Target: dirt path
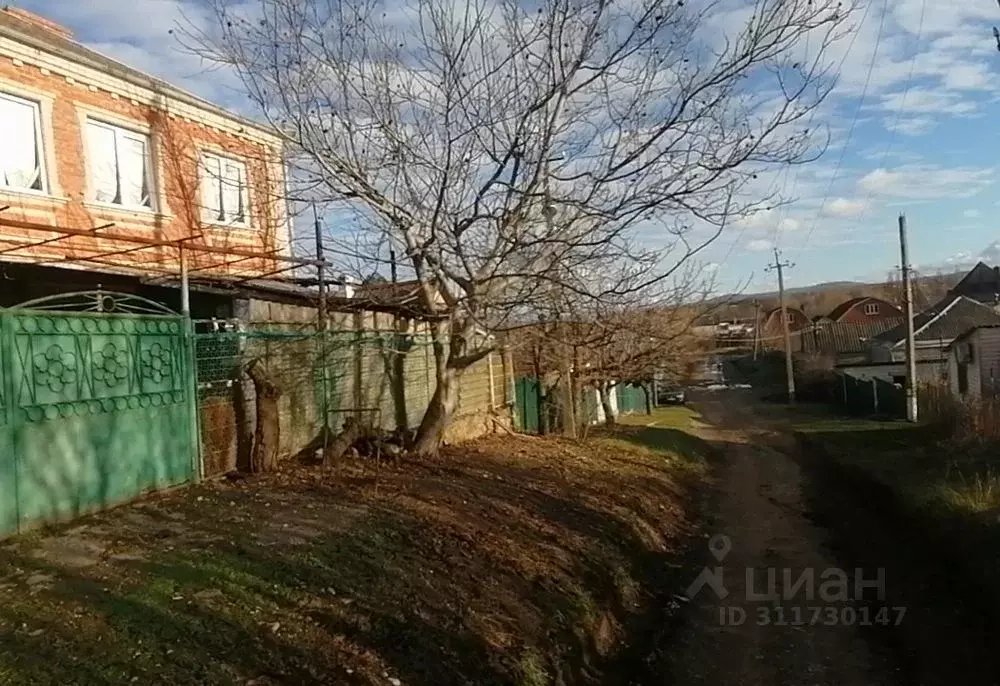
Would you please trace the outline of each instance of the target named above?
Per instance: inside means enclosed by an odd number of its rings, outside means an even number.
[[[710,572],[718,568],[727,596],[719,598],[710,584],[689,592],[693,597],[686,612],[687,621],[671,649],[671,667],[663,682],[672,684],[867,685],[900,683],[897,671],[878,641],[871,641],[873,630],[860,628],[866,616],[873,625],[881,620],[896,621],[891,609],[879,619],[882,604],[871,589],[860,602],[854,598],[856,570],[846,568],[848,602],[833,596],[845,587],[827,586],[828,600],[820,596],[824,570],[839,570],[838,562],[825,545],[827,532],[811,523],[803,494],[803,476],[795,459],[770,446],[781,440],[753,415],[743,394],[716,395],[698,405],[709,425],[698,431],[703,438],[722,448],[713,508],[715,519],[706,530],[714,536],[706,547],[704,563]],[[758,599],[773,588],[783,598],[779,600]],[[807,581],[795,591],[795,582],[812,573],[816,582]],[[865,570],[864,580],[875,580],[878,570]],[[769,572],[774,574],[774,585],[769,588]]]

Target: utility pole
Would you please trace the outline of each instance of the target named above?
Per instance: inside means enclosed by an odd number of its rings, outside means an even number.
[[[906,219],[904,214],[900,214],[898,220],[901,257],[901,268],[906,321],[906,343],[905,347],[906,361],[906,382],[905,386],[906,408],[906,417],[908,422],[916,422],[918,418],[918,403],[916,386],[917,378],[916,369],[915,336],[913,317],[913,304],[911,274],[908,258],[906,227]]]
[[[558,342],[560,372],[562,429],[564,436],[577,438],[577,415],[575,409],[573,374],[580,371],[573,369],[570,349],[567,343]],[[557,211],[553,203],[550,183],[552,158],[548,155],[544,162],[542,182],[543,202],[541,207],[546,229],[546,235],[550,236],[554,235],[554,222]],[[557,286],[555,295],[557,299],[556,336],[561,338],[565,333],[564,323],[558,313],[562,310],[562,299],[563,291],[561,286]],[[555,121],[560,121],[560,106],[558,102]]]
[[[785,353],[787,388],[788,404],[795,405],[795,392],[794,369],[788,318],[788,312],[785,301],[783,273],[784,268],[793,268],[795,264],[781,261],[779,249],[774,248],[774,263],[767,266],[767,271],[777,271],[779,294],[779,315],[781,319]]]
[[[760,311],[761,305],[759,300],[755,298],[753,301],[754,310],[753,329],[753,360],[756,361],[758,357],[760,338],[759,339],[760,317]]]
[[[326,345],[327,315],[327,290],[325,268],[325,260],[322,236],[322,227],[315,202],[313,204],[315,243],[315,249],[318,262],[317,269],[318,302],[317,313],[317,329],[320,334],[318,359],[322,369],[323,419],[323,458],[325,463],[330,431],[329,430],[330,409],[329,404],[329,370]]]
[[[313,203],[315,242],[316,257],[319,262],[317,266],[318,306],[318,316],[317,323],[319,331],[325,331],[327,323],[327,298],[325,276],[324,251],[322,236],[322,228],[315,203]]]

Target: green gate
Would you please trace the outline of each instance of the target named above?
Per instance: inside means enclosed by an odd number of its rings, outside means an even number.
[[[32,301],[0,313],[3,425],[0,434],[4,458],[0,467],[0,533],[9,533],[37,523],[68,518],[135,498],[142,493],[190,481],[196,473],[197,452],[192,374],[186,320],[158,304],[134,296],[95,291]]]

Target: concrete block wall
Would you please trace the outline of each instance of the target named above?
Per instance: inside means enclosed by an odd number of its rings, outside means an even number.
[[[315,439],[324,424],[324,412],[328,412],[331,425],[338,430],[346,418],[353,415],[387,430],[418,427],[435,388],[434,357],[425,325],[406,326],[410,345],[390,315],[370,313],[332,315],[326,337],[316,337],[314,308],[252,299],[239,308],[244,332],[240,362],[234,359],[233,366],[259,357],[283,391],[279,404],[281,428],[279,449],[283,459],[298,454]],[[503,355],[497,351],[466,370],[460,379],[458,408],[445,440],[454,443],[494,432],[498,421],[510,427],[508,369]],[[238,442],[236,424],[238,393],[216,391],[201,398],[202,436],[208,474],[222,473],[236,466]],[[245,410],[249,427],[255,422],[253,386],[244,376]]]

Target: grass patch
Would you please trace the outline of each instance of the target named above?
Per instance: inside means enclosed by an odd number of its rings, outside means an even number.
[[[503,437],[449,448],[439,460],[381,467],[377,491],[371,464],[350,461],[337,476],[302,468],[242,481],[208,484],[91,518],[83,523],[6,543],[0,557],[0,684],[139,683],[204,684],[386,684],[388,676],[409,684],[541,685],[583,683],[614,658],[617,647],[642,640],[628,633],[661,591],[665,557],[696,524],[685,507],[691,479],[686,449],[666,433],[609,435],[583,443],[555,438]],[[648,431],[639,425],[622,431]]]
[[[945,505],[959,512],[978,514],[991,512],[1000,509],[1000,475],[991,465],[967,475],[959,470],[956,475],[947,471],[940,489],[940,497]]]
[[[700,466],[713,454],[713,446],[692,432],[702,424],[700,414],[689,406],[670,406],[655,409],[651,415],[629,415],[621,418],[621,422],[615,428],[602,430],[596,435],[606,440],[615,440],[632,447],[638,446],[692,468]]]
[[[628,426],[652,426],[682,430],[688,430],[693,428],[697,425],[701,415],[688,405],[674,405],[655,408],[651,414],[633,414],[620,417],[620,424]]]

